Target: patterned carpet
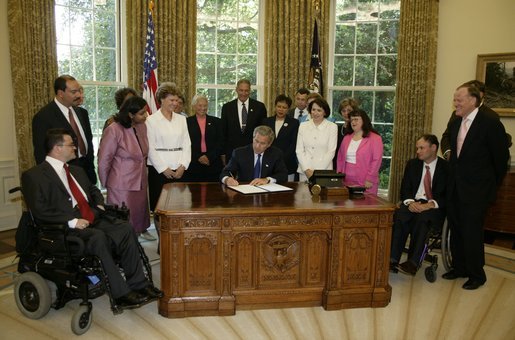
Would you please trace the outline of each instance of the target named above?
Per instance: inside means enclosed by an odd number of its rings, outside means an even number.
[[[393,291],[391,304],[384,308],[365,308],[334,311],[329,312],[320,307],[243,311],[237,311],[236,316],[222,317],[198,317],[179,319],[169,319],[159,316],[155,302],[138,309],[128,311],[116,316],[110,311],[109,302],[106,296],[93,300],[93,323],[90,329],[81,339],[267,339],[487,339],[515,339],[515,275],[513,265],[515,252],[495,249],[487,252],[496,258],[500,268],[507,263],[510,267],[503,270],[490,266],[486,267],[488,279],[487,284],[474,292],[461,289],[464,279],[449,282],[440,278],[444,266],[438,268],[439,277],[435,283],[426,282],[422,270],[414,277],[397,274],[389,275]],[[78,306],[76,301],[69,302],[62,310],[52,310],[41,320],[28,319],[21,315],[15,304],[11,285],[0,291],[0,326],[2,339],[69,339],[74,336],[70,328],[71,315]],[[155,282],[159,283],[159,259],[156,253],[156,242],[144,242],[143,245],[152,262]],[[0,260],[2,267],[13,258]]]

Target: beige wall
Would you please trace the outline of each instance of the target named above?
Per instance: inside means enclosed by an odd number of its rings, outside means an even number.
[[[19,201],[12,201],[13,196],[8,194],[8,190],[19,183],[18,175],[17,152],[15,133],[13,96],[12,92],[9,50],[8,26],[7,17],[7,1],[0,1],[0,46],[3,46],[0,50],[0,98],[1,108],[0,115],[1,119],[0,130],[0,231],[11,229],[16,227],[18,218],[21,212],[21,206]]]
[[[515,32],[515,1],[511,0],[441,0],[439,7],[439,31],[435,102],[433,120],[433,133],[440,137],[445,128],[452,109],[452,97],[455,88],[462,83],[475,78],[476,74],[476,60],[478,54],[515,52],[515,40],[513,36]],[[515,137],[515,118],[501,118],[508,133]],[[510,149],[512,157],[512,164],[515,164],[515,146]]]

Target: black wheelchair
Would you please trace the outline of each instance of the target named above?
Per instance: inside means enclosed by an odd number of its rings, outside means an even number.
[[[125,308],[117,305],[111,294],[109,280],[103,269],[100,259],[96,256],[84,255],[85,245],[82,239],[68,234],[68,225],[36,225],[30,210],[23,213],[16,235],[16,246],[19,259],[18,266],[19,276],[16,280],[14,289],[15,301],[22,314],[31,319],[40,319],[48,313],[51,307],[57,310],[65,306],[67,302],[77,299],[81,300],[79,307],[72,316],[71,329],[77,335],[83,334],[90,328],[92,321],[92,304],[89,299],[94,299],[107,293],[110,303],[112,312],[116,315],[122,313]],[[129,212],[126,206],[119,207],[106,205],[106,213],[112,218],[128,220]],[[142,246],[137,242],[146,278],[153,285],[151,266]],[[8,191],[12,193],[22,190],[19,186]],[[55,296],[53,296],[50,285],[55,285]],[[146,304],[156,299],[145,301]]]
[[[428,262],[429,266],[425,268],[424,274],[427,281],[432,283],[436,281],[437,277],[436,271],[438,267],[438,256],[434,251],[435,249],[439,249],[442,257],[442,262],[447,273],[452,269],[452,258],[450,250],[450,231],[448,223],[446,218],[441,230],[437,230],[431,227],[426,239],[423,252],[418,265],[418,268],[422,268],[423,262]]]

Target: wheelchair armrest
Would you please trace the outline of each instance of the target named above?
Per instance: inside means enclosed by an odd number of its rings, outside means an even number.
[[[40,248],[46,252],[52,254],[59,254],[72,256],[81,255],[85,252],[85,244],[83,240],[77,236],[69,235],[69,227],[65,224],[47,224],[38,226],[40,230],[39,241]]]
[[[39,229],[43,232],[56,232],[60,231],[66,234],[69,228],[68,225],[64,224],[42,224],[38,225]]]

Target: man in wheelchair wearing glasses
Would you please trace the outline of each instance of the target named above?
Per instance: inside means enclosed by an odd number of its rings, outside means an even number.
[[[86,254],[98,256],[110,283],[112,297],[118,306],[130,308],[139,306],[150,300],[154,300],[162,296],[162,292],[151,284],[145,276],[136,237],[130,224],[124,221],[116,219],[108,219],[102,216],[105,210],[103,196],[98,188],[90,182],[85,172],[80,167],[68,166],[67,162],[76,157],[76,147],[69,131],[62,129],[49,129],[46,135],[45,146],[47,154],[45,161],[22,174],[22,187],[25,200],[34,217],[36,223],[51,224],[67,224],[69,228],[69,234],[80,237],[86,243]],[[113,251],[120,259],[119,266],[124,270],[125,280],[113,258]]]

